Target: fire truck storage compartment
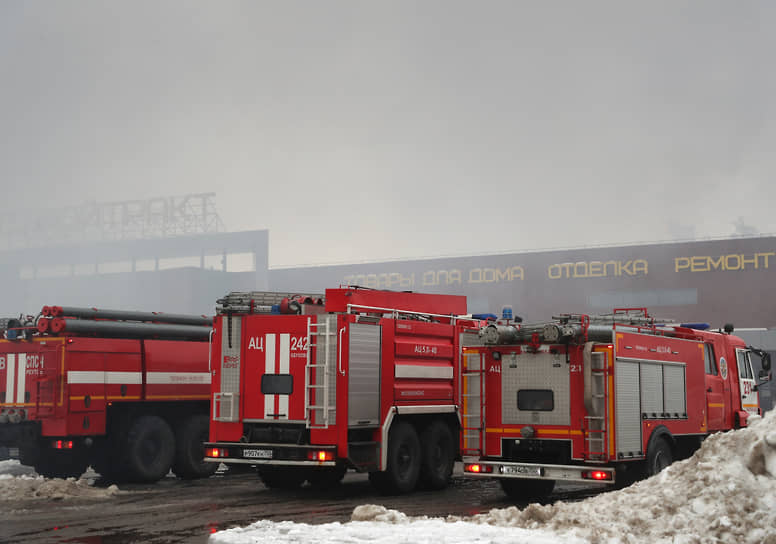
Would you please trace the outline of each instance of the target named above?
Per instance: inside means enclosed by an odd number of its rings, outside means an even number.
[[[508,352],[501,355],[502,381],[501,379],[503,404],[502,423],[509,424],[570,425],[570,391],[569,366],[565,361],[565,354],[545,352],[534,353],[522,353]]]
[[[349,385],[348,420],[349,427],[360,426],[374,426],[380,423],[380,386],[382,325],[352,323],[349,328]]]
[[[644,457],[642,430],[642,419],[687,419],[686,398],[685,364],[681,363],[618,358],[615,363],[616,414],[617,458]]]
[[[242,319],[228,315],[221,317],[224,321],[221,340],[221,352],[222,358],[220,392],[214,394],[213,401],[213,419],[217,421],[234,422],[239,420],[240,377],[242,340],[241,331]]]

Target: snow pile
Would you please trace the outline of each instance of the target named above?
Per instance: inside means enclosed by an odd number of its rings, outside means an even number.
[[[50,499],[59,500],[73,498],[102,498],[116,495],[119,491],[118,487],[114,485],[104,488],[96,488],[91,486],[89,481],[84,479],[48,479],[36,475],[31,467],[27,467],[14,460],[0,461],[0,501],[13,501],[35,499]]]
[[[211,535],[209,544],[297,543],[306,542],[320,544],[364,543],[375,544],[416,543],[451,544],[555,544],[559,542],[557,534],[538,530],[530,530],[511,527],[476,524],[463,521],[448,522],[442,519],[407,518],[404,514],[373,505],[367,506],[382,509],[389,517],[397,516],[397,520],[404,516],[404,522],[357,521],[346,523],[331,523],[315,525],[286,521],[277,523],[264,520],[243,528],[234,528]],[[569,544],[587,544],[585,540],[572,537],[562,541]]]
[[[35,499],[51,499],[58,500],[74,498],[103,498],[115,495],[120,491],[116,485],[112,485],[106,488],[98,488],[91,486],[88,480],[71,478],[65,479],[47,479],[41,476],[32,477],[28,476],[13,477],[8,475],[0,475],[0,500],[13,501]]]
[[[656,476],[619,491],[607,493],[576,503],[558,503],[544,506],[533,503],[521,511],[513,507],[471,517],[472,522],[528,528],[538,528],[581,537],[594,542],[608,539],[629,542],[670,542],[678,540],[692,542],[697,540],[745,543],[776,541],[776,412],[770,412],[765,418],[753,420],[749,428],[711,435],[691,459],[675,463]]]
[[[210,544],[241,544],[265,542],[368,542],[378,544],[391,542],[478,543],[532,542],[543,544],[551,542],[666,543],[726,542],[747,543],[776,542],[776,411],[771,411],[763,418],[750,418],[750,427],[732,432],[715,434],[707,439],[692,458],[672,465],[655,477],[622,490],[605,493],[580,502],[545,505],[532,504],[522,510],[515,507],[495,510],[468,518],[450,516],[446,519],[411,518],[399,512],[375,505],[361,505],[354,510],[351,522],[320,525],[262,521],[248,527],[225,530],[211,535]]]
[[[30,475],[35,475],[35,472],[33,468],[22,464],[17,460],[5,460],[0,462],[0,476],[5,475],[15,476]]]

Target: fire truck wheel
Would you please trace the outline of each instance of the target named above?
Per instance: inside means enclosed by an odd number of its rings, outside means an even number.
[[[140,482],[154,482],[160,480],[169,472],[174,455],[175,436],[169,426],[162,418],[155,416],[143,416],[134,421],[127,436],[127,455],[129,472],[133,481]]]
[[[208,477],[215,473],[218,467],[218,463],[210,463],[203,461],[204,455],[203,442],[208,441],[209,420],[207,415],[199,414],[190,417],[184,420],[177,430],[176,437],[176,451],[172,469],[176,476],[185,479],[192,479]]]
[[[499,482],[506,495],[512,499],[521,501],[526,500],[544,499],[551,494],[555,485],[555,480],[541,480],[510,478],[500,478]]]
[[[423,432],[420,438],[422,453],[422,463],[419,477],[423,487],[435,490],[440,490],[447,486],[453,471],[455,452],[455,446],[453,436],[449,426],[440,421],[433,421]]]
[[[260,467],[258,471],[259,476],[266,487],[273,489],[291,489],[298,488],[306,479],[306,472],[293,467]]]
[[[673,462],[673,456],[670,444],[665,436],[657,436],[653,435],[649,442],[647,450],[647,456],[646,477],[650,477],[655,475],[661,471]]]
[[[387,468],[385,472],[372,472],[369,477],[370,481],[381,493],[390,494],[406,493],[414,490],[418,482],[421,465],[421,452],[420,441],[413,425],[407,422],[399,421],[392,426],[389,435],[387,462]]]
[[[34,465],[35,471],[40,475],[49,478],[79,478],[86,470],[88,463],[86,457],[79,451],[69,451],[65,452],[55,451],[42,451]]]

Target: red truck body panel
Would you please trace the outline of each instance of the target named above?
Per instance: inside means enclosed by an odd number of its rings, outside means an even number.
[[[36,337],[29,341],[0,340],[0,408],[25,410],[24,421],[40,421],[42,436],[98,436],[106,433],[106,409],[112,403],[195,400],[204,401],[209,400],[210,376],[208,365],[208,344],[204,342],[67,337]]]

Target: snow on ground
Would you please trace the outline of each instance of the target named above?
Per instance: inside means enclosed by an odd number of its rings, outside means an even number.
[[[750,418],[750,427],[709,437],[693,457],[672,465],[656,476],[619,491],[612,491],[578,502],[547,505],[532,504],[521,510],[515,507],[499,509],[471,517],[425,518],[410,518],[399,512],[375,505],[363,505],[355,508],[350,522],[313,525],[288,522],[260,521],[250,526],[217,532],[210,537],[210,544],[248,544],[267,542],[355,543],[367,542],[376,544],[402,542],[445,544],[462,543],[612,543],[761,543],[776,544],[776,409],[762,418]]]
[[[58,500],[78,497],[87,498],[102,498],[116,495],[119,491],[117,486],[113,485],[106,488],[100,488],[92,487],[91,482],[85,479],[47,479],[36,474],[32,468],[21,464],[15,460],[0,461],[0,501],[14,501],[32,499],[53,499]]]
[[[36,474],[33,468],[22,464],[17,460],[5,460],[0,462],[0,479],[4,476],[33,476]]]

